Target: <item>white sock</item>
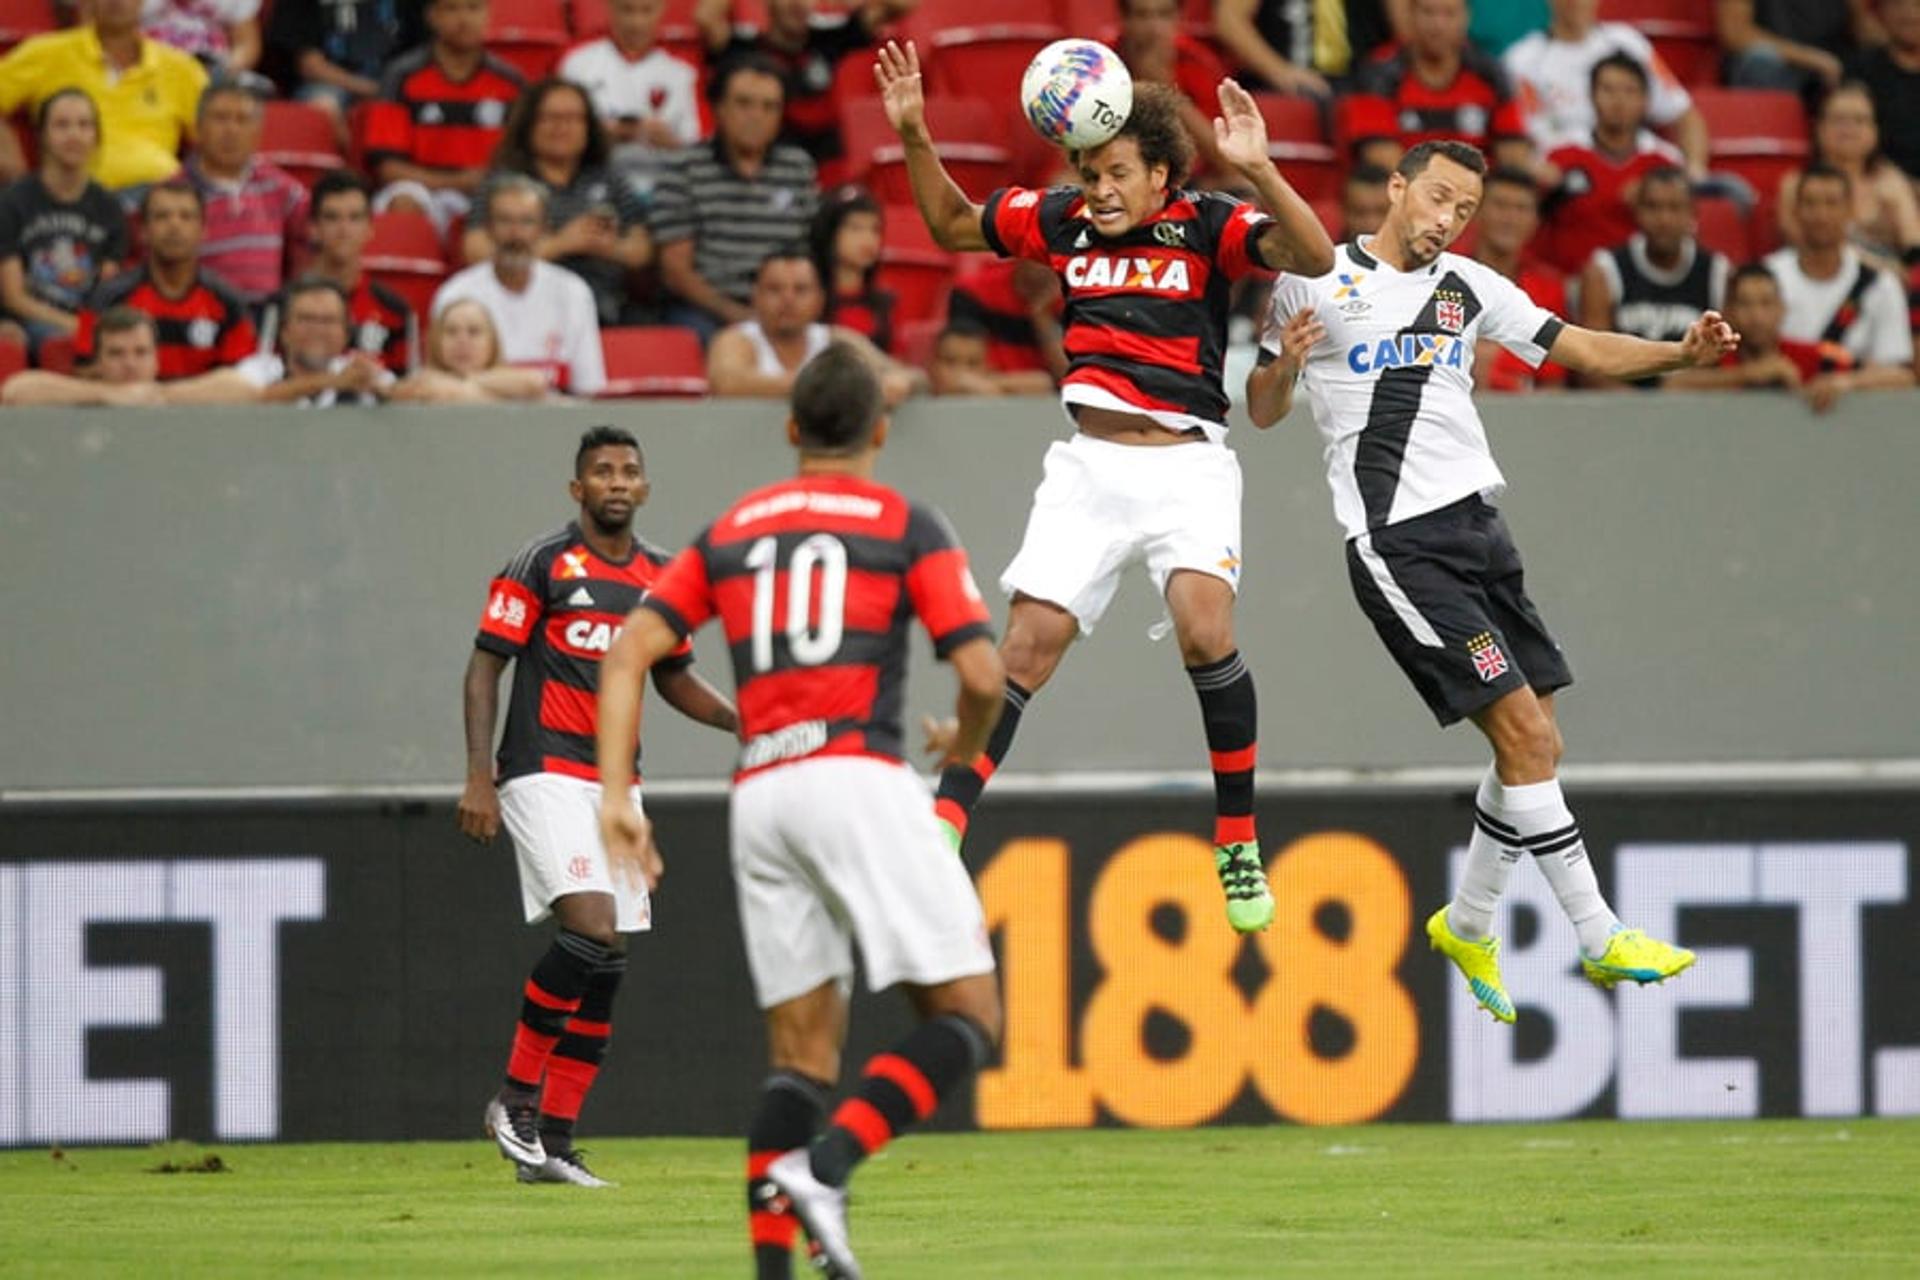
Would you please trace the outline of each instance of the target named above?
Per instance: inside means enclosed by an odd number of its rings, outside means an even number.
[[[1448,925],[1457,936],[1474,942],[1489,936],[1493,913],[1522,851],[1516,830],[1505,821],[1503,787],[1491,765],[1480,783],[1475,802],[1476,813],[1465,870],[1448,911]]]
[[[1595,959],[1605,951],[1608,937],[1620,924],[1601,894],[1578,827],[1565,802],[1557,778],[1544,782],[1503,788],[1503,819],[1518,832],[1521,844],[1534,855],[1534,861],[1548,881],[1564,913],[1576,929],[1581,949]]]

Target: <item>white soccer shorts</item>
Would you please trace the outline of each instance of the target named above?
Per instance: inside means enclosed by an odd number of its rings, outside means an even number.
[[[538,773],[512,779],[499,788],[501,815],[516,850],[525,919],[530,925],[549,917],[553,900],[573,893],[605,893],[614,897],[617,931],[627,934],[651,929],[650,898],[645,889],[612,877],[599,828],[601,784],[560,774]],[[631,793],[636,809],[641,807],[641,792],[636,786]]]
[[[1157,594],[1164,596],[1167,580],[1177,570],[1194,570],[1222,579],[1237,592],[1239,586],[1242,479],[1236,455],[1224,445],[1207,442],[1162,446],[1121,445],[1079,433],[1049,447],[1021,547],[1000,578],[1003,592],[1023,594],[1064,607],[1076,617],[1081,634],[1090,634],[1110,604],[1123,571],[1134,562],[1144,563]]]
[[[869,989],[877,991],[901,982],[928,986],[993,971],[995,965],[979,900],[964,866],[938,829],[925,781],[902,763],[866,757],[839,756],[800,760],[750,776],[735,785],[730,805],[733,875],[749,966],[759,1005],[768,1009],[834,980],[850,991],[853,969],[852,944],[858,944]]]

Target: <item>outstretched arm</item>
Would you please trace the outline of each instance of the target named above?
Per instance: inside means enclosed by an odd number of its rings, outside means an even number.
[[[1290,186],[1269,157],[1266,125],[1252,96],[1232,79],[1225,79],[1217,89],[1221,113],[1212,123],[1220,155],[1252,183],[1261,205],[1275,220],[1259,232],[1258,243],[1261,260],[1271,269],[1309,276],[1320,276],[1333,268],[1333,243],[1309,204]]]
[[[926,125],[922,77],[915,44],[909,40],[903,49],[897,41],[890,41],[876,53],[875,75],[888,119],[903,141],[908,176],[919,211],[936,243],[948,251],[977,251],[989,248],[981,227],[982,207],[972,202],[943,168]]]
[[[1717,364],[1724,355],[1738,348],[1739,336],[1717,311],[1707,311],[1691,326],[1682,340],[1675,342],[1654,342],[1619,333],[1600,332],[1567,324],[1557,336],[1548,352],[1556,361],[1577,372],[1628,380],[1644,378],[1691,367],[1707,367]]]
[[[1280,331],[1278,337],[1282,350],[1278,356],[1272,356],[1263,343],[1261,362],[1248,376],[1246,401],[1250,419],[1261,429],[1267,429],[1288,415],[1293,405],[1296,386],[1309,352],[1327,335],[1324,326],[1316,317],[1314,309],[1309,307],[1294,314]]]

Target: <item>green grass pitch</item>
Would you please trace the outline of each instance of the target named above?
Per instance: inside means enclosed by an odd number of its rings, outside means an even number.
[[[853,1238],[871,1277],[1374,1276],[1597,1274],[1864,1276],[1920,1274],[1920,1121],[1850,1120],[1664,1124],[1592,1122],[1544,1126],[1273,1128],[911,1136],[871,1163],[854,1183]],[[636,1138],[592,1144],[594,1167],[623,1184],[613,1191],[518,1185],[487,1142],[0,1152],[0,1275],[258,1274],[741,1277],[748,1275],[740,1141]],[[196,1162],[212,1151],[227,1172],[154,1174],[153,1166]]]

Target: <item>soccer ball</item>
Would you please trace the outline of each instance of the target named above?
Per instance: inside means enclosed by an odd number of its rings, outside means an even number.
[[[1047,141],[1075,150],[1097,147],[1113,138],[1123,126],[1133,106],[1133,85],[1130,73],[1115,51],[1098,42],[1084,39],[1064,39],[1048,45],[1035,56],[1026,69],[1021,84],[1021,105],[1030,124]]]

